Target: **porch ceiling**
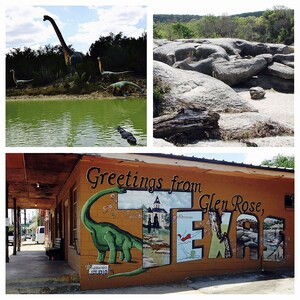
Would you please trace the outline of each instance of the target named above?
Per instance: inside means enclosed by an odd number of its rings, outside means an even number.
[[[80,154],[63,154],[51,153],[47,154],[31,153],[26,154],[22,153],[8,153],[6,156],[6,181],[8,184],[8,208],[13,208],[13,198],[17,199],[16,200],[17,207],[24,208],[50,209],[55,202],[58,195],[71,172],[79,160],[81,156]]]

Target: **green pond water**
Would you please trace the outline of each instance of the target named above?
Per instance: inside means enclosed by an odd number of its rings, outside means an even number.
[[[133,133],[137,140],[137,146],[146,146],[147,137],[146,134],[146,99],[103,99],[99,100],[39,100],[6,101],[6,147],[13,147],[95,147],[128,147],[131,145],[124,139],[122,139],[116,127],[120,126]]]

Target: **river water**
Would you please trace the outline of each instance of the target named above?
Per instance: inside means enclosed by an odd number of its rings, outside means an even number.
[[[84,100],[34,100],[6,101],[6,146],[9,147],[115,147],[125,147],[130,146],[126,140],[121,138],[116,128],[121,125],[124,129],[133,133],[137,140],[137,146],[146,146],[147,137],[146,132],[146,99],[121,99]]]

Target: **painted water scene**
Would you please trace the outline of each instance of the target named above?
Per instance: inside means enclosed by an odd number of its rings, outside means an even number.
[[[108,6],[102,7],[86,6],[22,6],[20,7],[7,7],[6,14],[6,146],[12,147],[21,146],[59,146],[68,147],[79,146],[118,147],[147,146],[146,117],[147,106],[146,101],[146,46],[147,42],[146,23],[146,6]]]

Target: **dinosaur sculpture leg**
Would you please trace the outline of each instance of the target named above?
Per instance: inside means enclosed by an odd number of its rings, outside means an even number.
[[[124,97],[126,97],[131,93],[128,93],[128,86],[127,88],[125,84],[121,89],[121,92]]]

